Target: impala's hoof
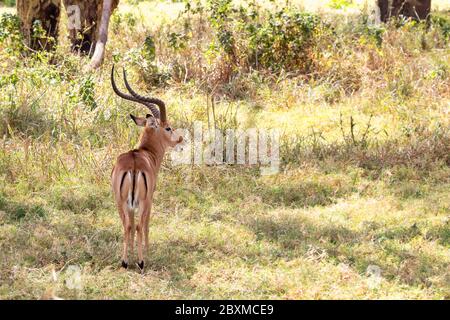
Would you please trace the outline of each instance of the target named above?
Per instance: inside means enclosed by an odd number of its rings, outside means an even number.
[[[144,261],[139,262],[141,263],[137,263],[137,265],[141,272],[143,271],[144,267]]]
[[[128,263],[126,263],[126,262],[122,260],[122,267],[125,269],[129,268],[128,267]]]

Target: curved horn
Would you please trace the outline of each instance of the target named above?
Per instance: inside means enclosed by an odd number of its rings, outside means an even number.
[[[151,97],[145,97],[140,95],[134,91],[128,83],[126,76],[126,71],[127,70],[123,69],[123,73],[125,85],[127,89],[131,94],[134,98],[138,99],[143,102],[156,105],[159,107],[160,115],[160,119],[163,124],[167,121],[165,103],[161,100],[157,98]]]
[[[113,64],[111,74],[111,81],[112,87],[115,93],[119,96],[124,99],[143,104],[144,105],[149,108],[155,118],[160,118],[160,114],[158,109],[152,105],[130,95],[124,93],[119,90],[115,82],[114,75],[115,66]]]

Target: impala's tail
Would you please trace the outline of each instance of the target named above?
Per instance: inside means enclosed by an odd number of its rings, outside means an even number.
[[[134,210],[139,208],[139,196],[143,190],[140,190],[144,185],[146,194],[147,184],[145,173],[141,171],[137,170],[131,170],[126,172],[125,172],[122,179],[124,180],[127,179],[128,189],[127,202],[127,206],[129,210]],[[121,195],[122,193],[123,182],[121,185]]]
[[[129,182],[131,186],[128,190],[127,205],[129,210],[132,210],[137,208],[138,206],[138,201],[135,196],[136,182],[136,172],[132,171],[128,171],[127,174],[129,178]]]
[[[131,170],[123,172],[122,178],[119,189],[123,199],[127,198],[127,206],[128,210],[134,210],[139,208],[139,198],[146,194],[147,192],[147,178],[145,175],[145,173],[139,170]]]

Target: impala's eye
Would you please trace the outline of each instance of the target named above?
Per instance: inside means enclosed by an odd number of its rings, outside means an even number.
[[[169,127],[165,128],[166,131],[170,131],[173,130]]]

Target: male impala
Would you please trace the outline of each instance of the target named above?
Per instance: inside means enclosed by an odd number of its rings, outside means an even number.
[[[112,172],[112,186],[118,210],[123,224],[124,232],[122,262],[122,267],[128,268],[128,247],[130,243],[132,255],[134,250],[134,235],[137,231],[138,261],[137,265],[142,272],[144,267],[143,246],[143,238],[145,237],[145,249],[147,253],[148,245],[149,219],[158,172],[166,150],[182,142],[183,138],[174,132],[167,121],[165,103],[159,99],[143,97],[135,92],[127,82],[125,69],[123,73],[125,85],[130,94],[123,93],[117,88],[114,78],[114,65],[111,74],[112,87],[115,93],[125,99],[143,104],[150,109],[151,114],[147,114],[145,118],[137,117],[130,114],[135,124],[144,128],[138,148],[120,155]],[[135,212],[137,216],[137,224],[133,223]]]

